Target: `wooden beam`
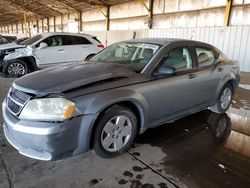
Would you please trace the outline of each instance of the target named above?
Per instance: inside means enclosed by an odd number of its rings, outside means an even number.
[[[231,13],[233,2],[233,0],[227,0],[226,2],[226,6],[224,20],[224,26],[229,26],[230,21]]]

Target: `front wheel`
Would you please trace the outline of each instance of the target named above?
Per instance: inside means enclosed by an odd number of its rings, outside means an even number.
[[[103,115],[99,121],[96,128],[94,138],[94,152],[101,157],[107,158],[111,158],[116,156],[126,151],[130,146],[133,142],[137,133],[137,119],[135,115],[129,108],[119,105],[115,105],[105,111]]]
[[[226,112],[230,106],[230,105],[232,101],[233,93],[233,89],[232,87],[228,82],[223,88],[217,100],[215,105],[209,108],[212,110],[212,111],[217,113],[222,114]]]
[[[11,76],[14,77],[20,77],[26,74],[27,74],[28,70],[27,64],[24,61],[20,60],[16,60],[14,61],[13,61],[8,64],[6,69],[5,72],[6,73]]]

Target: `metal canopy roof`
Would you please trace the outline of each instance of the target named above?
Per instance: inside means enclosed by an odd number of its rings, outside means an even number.
[[[53,17],[54,16],[59,16],[63,14],[73,13],[77,11],[80,11],[88,9],[95,8],[98,6],[109,6],[129,1],[130,0],[0,0],[0,25],[4,25],[16,23],[24,21],[24,13],[26,16],[28,21]]]

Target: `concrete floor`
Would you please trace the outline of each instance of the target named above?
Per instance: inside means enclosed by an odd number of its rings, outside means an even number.
[[[250,74],[242,74],[242,80],[235,97],[232,106],[228,111],[227,115],[218,115],[206,110],[182,119],[170,124],[161,126],[147,131],[136,139],[135,143],[128,152],[114,159],[103,159],[98,157],[91,151],[84,154],[59,161],[51,162],[45,162],[32,159],[22,156],[12,147],[7,142],[4,137],[2,127],[0,129],[0,187],[48,187],[115,187],[158,187],[162,188],[169,187],[198,187],[207,188],[226,187],[239,188],[250,187],[250,87]],[[5,78],[0,77],[0,103],[4,99],[13,79]],[[0,124],[4,123],[0,114]],[[227,123],[220,124],[221,120]]]

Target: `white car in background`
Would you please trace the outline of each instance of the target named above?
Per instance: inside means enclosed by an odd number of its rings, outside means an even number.
[[[0,46],[0,70],[5,73],[12,76],[22,76],[30,72],[52,66],[57,65],[83,60],[88,60],[104,48],[100,41],[94,36],[86,34],[60,33],[43,33],[30,38],[20,43],[21,44],[12,43]]]

